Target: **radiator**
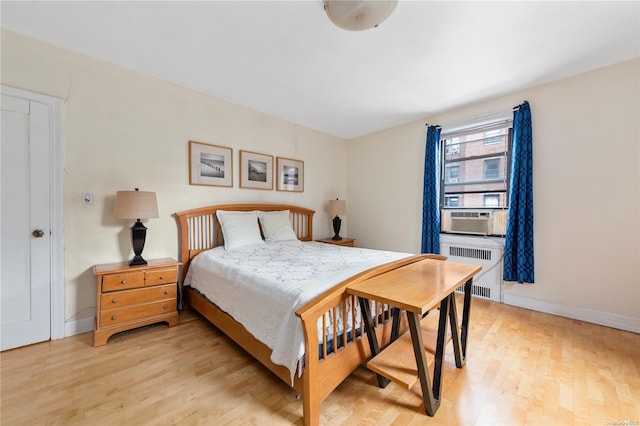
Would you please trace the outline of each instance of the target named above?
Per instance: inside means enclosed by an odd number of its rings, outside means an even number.
[[[472,296],[501,302],[502,296],[501,286],[502,280],[502,266],[503,248],[498,244],[491,244],[495,247],[489,247],[479,244],[474,244],[471,238],[465,238],[463,242],[453,241],[440,242],[440,253],[448,257],[448,260],[456,262],[480,265],[482,269],[473,279],[472,292]],[[464,284],[455,291],[460,293],[464,293]]]

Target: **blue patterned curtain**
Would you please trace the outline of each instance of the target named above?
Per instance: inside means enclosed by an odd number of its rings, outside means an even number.
[[[505,242],[505,249],[503,279],[507,281],[516,281],[520,283],[534,283],[534,243],[533,220],[533,178],[532,155],[532,127],[529,103],[526,101],[514,110],[509,199],[509,210]]]
[[[440,154],[440,136],[441,128],[438,126],[428,126],[426,141],[424,171],[423,202],[422,243],[422,253],[439,253],[440,213],[439,207],[440,189],[439,178],[440,180],[440,163],[441,159]]]

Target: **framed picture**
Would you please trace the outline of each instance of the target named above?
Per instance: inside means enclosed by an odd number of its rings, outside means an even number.
[[[273,190],[273,156],[247,151],[240,150],[240,187],[243,188]]]
[[[232,148],[214,145],[193,141],[189,141],[189,149],[190,185],[197,185],[222,186],[233,187],[232,152]]]
[[[277,157],[277,166],[276,164],[278,181],[277,182],[277,190],[282,191],[304,192],[304,162],[300,160],[289,159],[287,158]]]

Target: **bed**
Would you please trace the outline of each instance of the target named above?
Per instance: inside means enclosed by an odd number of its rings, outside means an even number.
[[[319,424],[321,402],[353,371],[370,357],[370,347],[360,325],[361,321],[357,300],[346,292],[346,287],[350,284],[383,274],[392,270],[421,260],[428,255],[403,255],[398,258],[364,270],[342,280],[311,299],[295,310],[293,319],[302,330],[303,357],[294,374],[291,368],[272,361],[273,350],[266,344],[259,340],[239,322],[195,288],[186,285],[182,290],[184,303],[203,316],[286,383],[290,385],[301,395],[303,403],[303,421],[306,426]],[[309,242],[313,240],[312,227],[314,211],[298,206],[270,204],[229,204],[201,208],[175,213],[179,223],[180,241],[180,256],[183,264],[182,283],[189,273],[190,266],[221,246],[226,245],[218,216],[225,212],[268,212],[281,213],[287,210],[292,231],[300,242]],[[392,326],[388,306],[376,303],[373,307],[373,320],[379,345],[383,348],[389,341]],[[331,322],[330,318],[340,318],[352,321]],[[341,246],[341,250],[355,250]]]

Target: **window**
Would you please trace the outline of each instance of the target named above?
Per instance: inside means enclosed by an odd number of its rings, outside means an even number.
[[[497,130],[493,130],[484,132],[484,144],[487,145],[499,143],[501,142],[501,136],[500,129],[495,129]]]
[[[459,166],[453,165],[455,166],[449,166],[445,168],[445,182],[448,183],[456,183],[458,182],[459,172]]]
[[[448,196],[450,197],[445,197],[445,207],[449,207],[452,208],[456,207],[460,207],[459,200],[460,202],[460,198],[457,196]]]
[[[484,180],[491,180],[500,179],[500,162],[501,158],[493,158],[484,160]]]
[[[444,129],[441,138],[443,176],[441,182],[441,207],[445,209],[450,208],[488,208],[503,209],[508,207],[507,193],[509,185],[508,176],[510,152],[511,130],[512,125],[510,121],[505,119],[498,123],[476,127],[466,128],[462,131],[448,132]]]
[[[485,194],[484,197],[483,201],[484,207],[491,208],[496,208],[500,206],[500,195],[498,194]]]
[[[449,155],[453,155],[460,154],[460,151],[459,138],[452,138],[450,142],[451,143],[446,146],[446,154]]]

